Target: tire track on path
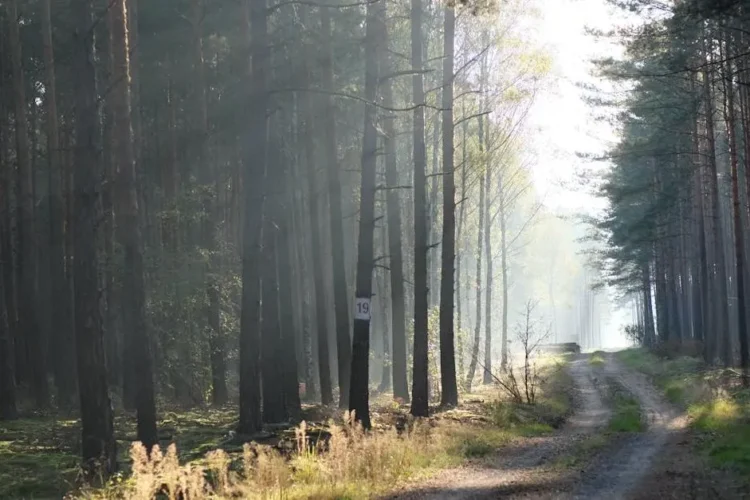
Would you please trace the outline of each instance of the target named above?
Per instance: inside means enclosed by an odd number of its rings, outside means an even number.
[[[635,489],[647,474],[654,458],[666,443],[671,435],[684,429],[687,424],[687,418],[680,414],[659,395],[644,375],[624,368],[610,353],[607,357],[605,368],[606,376],[613,379],[638,400],[647,428],[645,432],[634,434],[625,439],[616,451],[606,456],[598,463],[586,471],[572,497],[564,496],[559,497],[577,499],[605,498],[615,500],[625,499],[631,490]]]
[[[568,369],[574,381],[576,411],[562,428],[550,436],[522,439],[518,444],[503,448],[491,462],[444,471],[416,489],[412,484],[411,489],[385,497],[389,499],[423,499],[444,500],[508,498],[519,494],[525,498],[547,498],[550,489],[557,491],[570,488],[570,484],[561,481],[552,474],[539,470],[557,458],[571,452],[576,443],[599,430],[607,424],[611,411],[605,404],[599,391],[595,384],[596,378],[587,355],[578,355],[569,364]]]

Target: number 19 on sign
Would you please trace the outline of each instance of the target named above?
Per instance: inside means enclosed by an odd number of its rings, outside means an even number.
[[[355,320],[364,320],[369,321],[371,318],[371,302],[370,298],[356,297],[355,302]]]

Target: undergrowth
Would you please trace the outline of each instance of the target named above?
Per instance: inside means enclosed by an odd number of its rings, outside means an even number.
[[[367,433],[330,410],[308,406],[303,410],[308,423],[297,428],[278,432],[261,442],[244,445],[232,436],[237,415],[235,409],[204,409],[189,411],[163,411],[159,422],[161,449],[156,448],[149,459],[141,446],[129,444],[136,438],[133,415],[117,415],[115,424],[120,470],[103,488],[76,489],[79,473],[80,422],[76,419],[41,416],[0,423],[0,498],[60,498],[70,490],[69,498],[138,500],[155,498],[173,499],[234,498],[281,499],[310,498],[323,499],[368,497],[392,489],[397,483],[426,476],[469,460],[480,460],[519,438],[548,434],[563,424],[572,410],[570,395],[573,383],[564,366],[565,358],[551,358],[542,367],[544,378],[536,405],[519,404],[500,398],[498,387],[486,386],[466,397],[460,406],[419,422],[411,420],[404,405],[376,400],[373,414],[375,429]]]
[[[606,354],[602,351],[595,351],[590,355],[589,359],[589,363],[593,366],[603,366],[605,363],[605,358]]]
[[[730,370],[708,367],[699,359],[685,356],[669,359],[660,357],[645,349],[630,349],[617,354],[624,364],[649,376],[662,391],[668,400],[688,413],[691,428],[697,432],[699,446],[714,466],[736,468],[746,476],[750,473],[750,392],[740,387],[737,374]]]
[[[38,416],[0,423],[0,498],[59,498],[71,490],[70,498],[141,500],[153,498],[261,498],[266,499],[325,498],[364,498],[392,489],[397,483],[426,476],[469,460],[481,460],[518,438],[548,434],[561,425],[571,412],[570,396],[572,381],[564,367],[564,358],[549,359],[542,367],[544,379],[535,405],[513,403],[499,397],[499,388],[491,386],[478,387],[458,408],[435,413],[430,419],[416,423],[408,418],[406,406],[375,398],[373,410],[374,430],[367,433],[341,418],[334,410],[309,405],[303,409],[307,424],[299,428],[279,431],[261,441],[244,446],[233,434],[237,416],[234,409],[203,409],[187,411],[162,411],[159,423],[161,449],[153,452],[150,461],[141,447],[130,445],[135,438],[134,417],[127,414],[117,415],[115,424],[120,470],[103,488],[76,489],[79,476],[80,422],[74,418]]]
[[[546,432],[548,428],[535,422],[507,428],[491,425],[462,424],[448,420],[432,421],[413,421],[402,433],[393,428],[384,431],[366,432],[350,419],[341,424],[328,422],[329,439],[313,442],[304,422],[295,430],[294,449],[287,455],[276,448],[255,443],[245,444],[241,453],[231,454],[219,449],[208,452],[203,460],[181,464],[175,446],[171,445],[164,454],[157,449],[148,457],[144,448],[136,442],[131,449],[132,475],[126,479],[118,475],[104,489],[83,491],[79,497],[90,499],[144,500],[158,497],[194,499],[213,498],[286,499],[320,499],[365,498],[391,489],[394,484],[440,469],[458,465],[464,460],[482,458],[511,442],[515,437]]]
[[[645,430],[645,424],[642,418],[640,405],[637,400],[633,396],[614,385],[610,397],[613,404],[613,412],[608,425],[609,432],[640,432]]]

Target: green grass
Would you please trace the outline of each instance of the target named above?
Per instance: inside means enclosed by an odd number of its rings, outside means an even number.
[[[558,458],[555,462],[555,466],[567,469],[577,467],[588,462],[594,456],[611,442],[611,433],[598,433],[588,436],[576,443],[573,449],[570,453]]]
[[[78,419],[45,416],[18,419],[14,421],[0,421],[0,498],[60,498],[74,486],[79,473],[79,458],[80,424]],[[213,409],[199,411],[165,412],[158,424],[161,435],[176,443],[184,460],[202,457],[205,452],[218,446],[236,421],[236,414],[230,410]],[[129,472],[128,450],[130,441],[136,437],[134,418],[119,414],[115,419],[115,436],[118,441],[118,462],[124,471]]]
[[[662,358],[644,348],[621,351],[615,354],[621,362],[627,366],[646,375],[664,392],[667,399],[674,404],[686,408],[691,404],[704,398],[704,387],[697,383],[705,371],[704,363],[699,359],[683,356],[672,359]]]
[[[606,354],[602,351],[595,351],[590,355],[589,359],[589,363],[593,366],[603,366],[606,362],[605,358]]]
[[[293,453],[288,449],[271,465],[265,466],[271,476],[282,478],[296,494],[287,498],[361,498],[372,492],[391,488],[397,481],[433,473],[442,469],[458,465],[467,460],[481,460],[518,438],[547,435],[562,424],[571,412],[572,380],[559,359],[544,366],[544,380],[535,405],[518,405],[498,400],[498,391],[490,387],[485,398],[494,402],[467,403],[456,409],[436,414],[430,421],[433,445],[425,446],[426,437],[417,436],[408,439],[390,434],[366,445],[364,440],[356,441],[351,455],[345,454],[338,460],[321,461],[313,456],[288,460]],[[54,418],[46,416],[20,419],[12,422],[0,422],[0,498],[60,498],[74,487],[79,471],[80,422],[71,418]],[[233,471],[242,465],[242,449],[239,443],[228,442],[228,435],[236,423],[238,413],[233,409],[203,409],[188,411],[161,411],[158,425],[164,450],[170,442],[175,442],[181,464],[208,465],[206,453],[221,448],[228,453]],[[108,489],[87,492],[88,498],[106,498],[124,484],[131,484],[130,442],[136,436],[134,415],[118,414],[115,419],[115,434],[118,440],[118,457],[123,483],[114,482]],[[375,402],[373,416],[377,429],[376,434],[406,418],[407,407],[396,405],[389,401]],[[342,467],[343,458],[354,460],[365,452],[373,457],[357,458],[363,471],[351,469],[334,485],[330,480],[331,468]],[[332,417],[340,418],[339,412],[324,411],[317,407],[306,407],[305,418],[323,428],[323,423]],[[294,431],[289,429],[266,443],[275,446],[280,438],[294,442]],[[254,492],[243,497],[253,498]]]
[[[690,421],[690,425],[698,434],[699,450],[708,457],[711,464],[718,467],[729,467],[740,471],[746,478],[750,473],[750,394],[746,391],[737,390],[735,385],[727,383],[728,379],[720,369],[708,369],[700,359],[685,357],[671,359],[664,359],[644,349],[631,349],[618,353],[618,357],[624,364],[649,376],[657,387],[663,391],[665,398],[675,405],[687,411]]]
[[[645,425],[641,417],[640,407],[635,399],[629,398],[625,398],[618,403],[610,420],[608,425],[608,429],[613,432],[641,432],[645,430]]]

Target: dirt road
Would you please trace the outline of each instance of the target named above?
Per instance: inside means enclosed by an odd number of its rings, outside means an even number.
[[[737,494],[732,494],[705,470],[704,465],[686,444],[686,418],[666,403],[643,375],[624,369],[610,353],[604,366],[596,369],[590,364],[587,355],[579,355],[571,364],[569,369],[575,383],[577,396],[576,412],[562,429],[551,436],[519,440],[519,444],[502,449],[490,462],[442,472],[424,484],[408,487],[388,499],[430,499],[435,500],[508,498],[563,499],[742,498]],[[581,465],[562,466],[564,458],[576,453],[580,443],[601,433],[608,424],[611,411],[604,393],[608,384],[615,384],[632,395],[639,403],[647,425],[645,432],[619,435],[609,438],[609,444],[591,456]],[[680,471],[675,479],[676,467]]]

